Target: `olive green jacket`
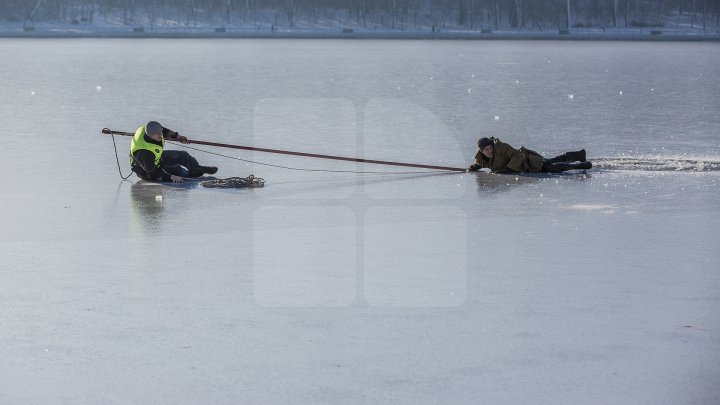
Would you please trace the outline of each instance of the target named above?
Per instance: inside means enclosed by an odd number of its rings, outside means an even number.
[[[501,141],[497,138],[490,138],[493,140],[494,154],[493,158],[488,159],[479,150],[475,157],[476,162],[467,169],[471,171],[476,171],[480,169],[487,168],[493,172],[497,172],[505,169],[509,169],[516,172],[539,172],[542,168],[544,158],[538,153],[524,147],[517,149]]]

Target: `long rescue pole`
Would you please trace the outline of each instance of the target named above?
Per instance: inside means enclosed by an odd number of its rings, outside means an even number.
[[[465,172],[466,168],[460,168],[443,166],[418,164],[377,160],[337,156],[320,154],[272,149],[246,146],[220,143],[188,139],[188,143],[226,148],[272,153],[307,157],[347,161],[363,163],[386,165],[409,167],[438,170],[443,170],[461,172]],[[116,131],[105,128],[101,130],[103,134],[126,136],[134,137],[134,133],[120,131]]]

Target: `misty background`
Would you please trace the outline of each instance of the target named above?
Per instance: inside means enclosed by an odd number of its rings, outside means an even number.
[[[716,31],[720,17],[720,0],[433,0],[4,0],[0,5],[0,23],[21,24],[28,29],[39,23],[106,26],[195,27],[199,25],[236,26],[258,29],[285,29],[335,26],[389,30],[530,30],[539,32],[585,28],[609,29],[618,28],[662,28],[695,31]]]

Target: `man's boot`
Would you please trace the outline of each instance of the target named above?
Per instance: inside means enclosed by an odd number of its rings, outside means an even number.
[[[574,162],[578,161],[581,162],[586,162],[586,153],[584,149],[578,151],[569,152],[559,155],[547,160],[551,163]]]
[[[204,173],[209,174],[211,175],[216,173],[218,170],[218,168],[214,166],[200,166],[200,169],[203,170]]]
[[[579,151],[568,152],[564,154],[566,158],[565,162],[575,162],[577,161],[582,162],[586,162],[586,151],[583,149]]]
[[[543,170],[549,172],[553,173],[557,173],[569,170],[584,170],[593,168],[591,162],[558,162],[554,163],[548,162],[543,165]]]

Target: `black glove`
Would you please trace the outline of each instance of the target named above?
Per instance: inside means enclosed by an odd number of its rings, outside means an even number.
[[[514,170],[507,167],[505,167],[497,171],[496,172],[496,173],[505,174],[515,173],[515,171]]]

